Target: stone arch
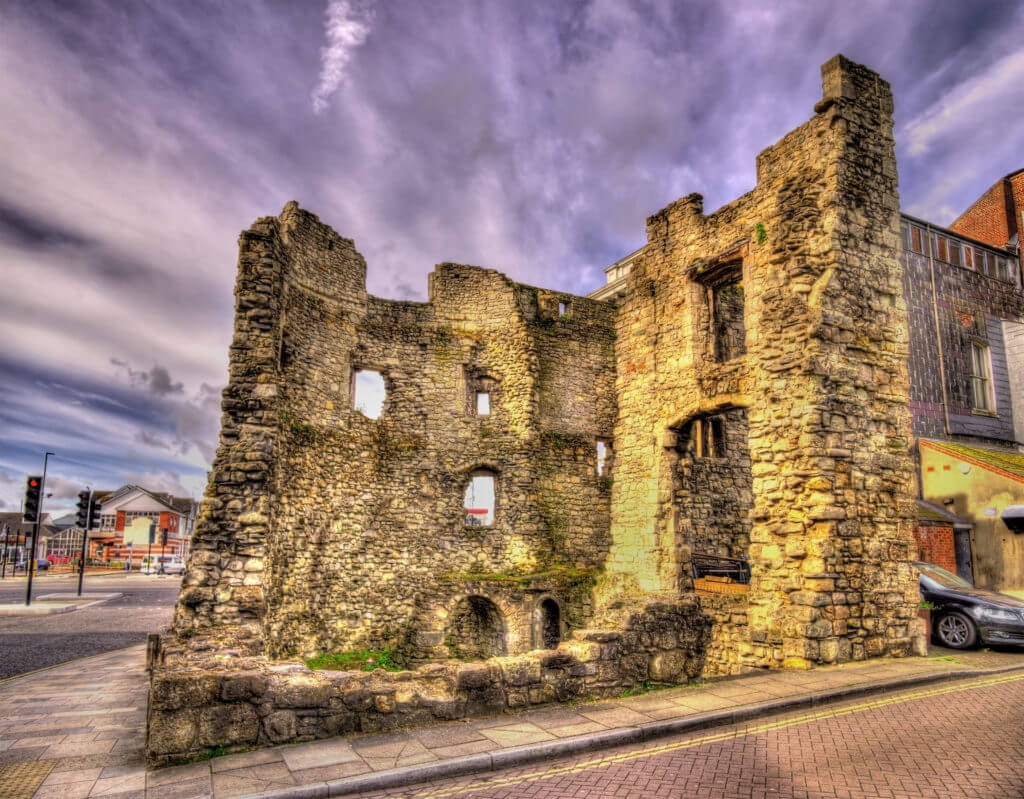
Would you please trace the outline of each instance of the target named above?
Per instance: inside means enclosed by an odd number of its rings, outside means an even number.
[[[507,633],[504,615],[496,604],[490,599],[478,594],[472,594],[462,598],[455,603],[449,613],[446,628],[445,642],[451,657],[463,660],[478,660],[507,655],[508,651]]]
[[[534,605],[532,624],[532,644],[534,649],[556,649],[562,640],[564,627],[562,610],[561,605],[555,597],[549,594],[539,596]]]

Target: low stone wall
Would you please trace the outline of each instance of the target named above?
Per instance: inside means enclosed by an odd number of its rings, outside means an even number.
[[[712,637],[707,649],[704,676],[721,676],[737,674],[765,661],[770,653],[759,653],[763,657],[755,657],[750,638],[750,629],[748,623],[748,593],[732,594],[697,592],[702,609],[713,620]]]
[[[646,683],[681,684],[702,674],[712,621],[695,601],[652,603],[632,615],[622,631],[578,630],[557,648],[478,662],[449,661],[402,672],[346,672],[312,671],[301,664],[274,662],[262,657],[226,656],[222,649],[216,657],[166,637],[150,650],[151,686],[146,757],[153,766],[195,758],[217,747],[233,750],[356,733],[369,733],[428,725],[442,721],[515,711],[519,708],[580,698],[617,696],[629,688]]]

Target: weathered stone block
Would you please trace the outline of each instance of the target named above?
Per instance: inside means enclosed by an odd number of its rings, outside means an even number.
[[[199,744],[206,747],[239,745],[256,743],[259,733],[259,720],[255,709],[250,705],[242,703],[227,705],[217,705],[199,710]]]

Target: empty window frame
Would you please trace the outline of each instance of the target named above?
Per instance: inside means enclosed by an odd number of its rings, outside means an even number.
[[[971,341],[969,345],[970,351],[970,384],[972,409],[978,411],[993,412],[995,408],[989,346],[977,341]]]
[[[383,376],[380,372],[366,369],[355,369],[353,379],[352,400],[354,409],[370,419],[377,419],[381,415],[386,397],[386,388]]]
[[[711,416],[694,419],[690,426],[690,437],[688,449],[691,456],[697,458],[721,458],[725,457],[726,444],[724,419],[720,416]]]
[[[598,476],[606,476],[609,472],[611,464],[611,447],[610,442],[600,439],[596,440],[596,472]]]
[[[488,472],[475,472],[470,478],[465,491],[464,498],[465,524],[470,527],[489,527],[494,524],[496,507],[496,487],[495,474]]]
[[[475,408],[477,416],[489,416],[491,412],[490,397],[490,393],[486,391],[477,391],[475,397]]]
[[[713,350],[715,359],[721,362],[729,361],[745,354],[744,290],[741,279],[737,278],[717,285],[712,288],[711,308],[712,316]]]

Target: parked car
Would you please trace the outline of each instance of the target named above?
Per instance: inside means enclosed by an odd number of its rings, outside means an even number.
[[[36,564],[36,572],[49,570],[50,565],[49,561],[45,559],[37,559]],[[22,561],[17,563],[14,566],[15,571],[25,571],[29,561]]]
[[[144,556],[141,568],[141,573],[146,574],[161,574],[174,575],[183,573],[185,567],[182,558],[178,556],[162,555],[164,556]]]
[[[932,617],[933,638],[941,645],[956,649],[968,649],[980,642],[988,645],[1010,644],[1024,645],[1024,601],[1001,593],[975,588],[966,580],[933,564],[914,562],[913,566],[919,570],[919,584],[923,599],[933,604]]]

